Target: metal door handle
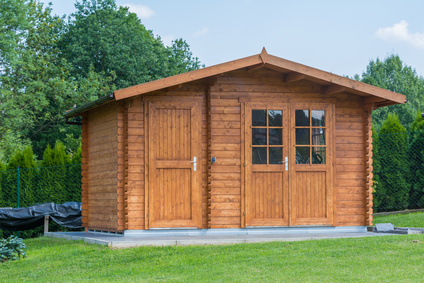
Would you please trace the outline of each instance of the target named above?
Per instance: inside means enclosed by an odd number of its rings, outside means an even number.
[[[193,157],[193,161],[190,161],[188,162],[193,163],[193,171],[196,171],[197,169],[197,158],[195,157]]]
[[[285,163],[285,171],[288,171],[288,157],[285,157],[285,160],[281,162]]]

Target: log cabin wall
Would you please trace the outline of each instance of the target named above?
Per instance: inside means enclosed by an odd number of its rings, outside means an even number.
[[[88,115],[89,114],[85,113],[82,115],[81,138],[82,136],[81,143],[81,147],[82,151],[81,155],[82,159],[81,181],[82,185],[81,187],[82,191],[82,226],[88,229],[88,216],[89,212],[88,191],[88,175],[89,173],[88,166]]]
[[[108,103],[89,111],[83,121],[83,133],[82,137],[83,149],[83,174],[82,178],[83,184],[83,225],[89,229],[93,230],[118,231],[118,205],[117,200],[118,185],[117,181],[118,175],[118,128],[117,103]]]
[[[245,227],[245,220],[242,212],[245,205],[244,186],[244,120],[244,104],[249,101],[274,103],[309,102],[331,102],[335,109],[334,146],[334,188],[333,193],[334,211],[333,226],[363,226],[368,216],[367,204],[366,177],[369,173],[364,160],[367,151],[364,145],[367,141],[365,133],[368,124],[361,97],[342,93],[323,96],[321,85],[304,80],[285,82],[281,73],[264,69],[250,71],[238,70],[221,76],[215,80],[187,83],[171,90],[154,92],[148,95],[130,98],[118,103],[110,103],[90,111],[86,116],[87,126],[83,126],[83,154],[87,156],[87,173],[83,175],[83,189],[84,204],[88,200],[89,206],[84,205],[84,225],[93,230],[121,231],[149,229],[145,220],[148,213],[145,202],[148,176],[146,168],[146,155],[148,151],[146,140],[148,107],[146,106],[150,96],[155,98],[189,100],[195,97],[202,97],[202,166],[202,228],[236,228]],[[209,159],[216,156],[216,163],[210,164]]]
[[[201,140],[202,156],[200,156],[202,172],[202,228],[208,228],[208,197],[207,164],[207,144],[208,140],[207,125],[207,101],[206,97],[207,81],[200,83],[188,83],[182,86],[166,91],[158,91],[142,97],[137,97],[125,100],[125,104],[127,108],[128,132],[128,151],[126,159],[128,164],[127,175],[126,221],[126,229],[131,230],[148,229],[145,219],[147,218],[148,212],[146,198],[146,191],[148,188],[148,171],[146,165],[146,160],[148,152],[147,136],[148,118],[148,105],[149,97],[154,97],[155,100],[160,99],[164,101],[168,99],[173,99],[189,101],[196,97],[202,97],[202,111],[201,115],[202,119]]]
[[[144,203],[145,193],[145,172],[144,168],[145,164],[145,150],[144,105],[140,98],[129,99],[125,101],[127,111],[126,112],[128,122],[127,123],[127,148],[128,148],[126,157],[127,167],[126,200],[126,217],[125,221],[126,225],[125,229],[134,230],[139,230],[144,229],[145,213],[145,207]]]
[[[337,100],[336,107],[336,120],[335,141],[336,151],[335,174],[336,178],[335,187],[335,199],[336,203],[335,208],[335,226],[360,226],[365,225],[366,216],[366,200],[365,189],[367,174],[365,163],[366,148],[365,144],[368,131],[365,127],[365,122],[367,118],[363,105],[362,100],[358,97],[351,95],[343,95]]]
[[[243,191],[244,184],[243,151],[244,142],[242,132],[244,120],[243,101],[299,102],[330,102],[335,106],[334,150],[334,174],[333,205],[334,211],[333,226],[360,226],[365,225],[365,195],[364,190],[366,174],[364,163],[365,149],[364,123],[365,115],[361,97],[349,94],[338,93],[324,96],[320,85],[302,80],[284,83],[282,73],[262,69],[254,71],[237,71],[218,77],[216,84],[211,87],[210,92],[211,126],[211,155],[217,158],[216,164],[211,165],[211,173],[210,196],[211,200],[210,213],[210,228],[237,228],[244,227],[244,220],[241,207],[245,205]]]

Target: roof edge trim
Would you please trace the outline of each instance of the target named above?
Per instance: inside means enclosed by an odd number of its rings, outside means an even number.
[[[261,56],[261,54],[251,56],[208,67],[168,77],[145,83],[114,91],[115,99],[120,100],[142,94],[158,90],[193,81],[215,76],[224,73],[263,63]]]
[[[71,110],[68,110],[64,115],[65,118],[69,118],[73,117],[78,116],[82,113],[86,111],[95,107],[99,106],[107,101],[116,99],[115,98],[114,93],[112,93],[105,96],[101,97],[96,100],[83,105]]]

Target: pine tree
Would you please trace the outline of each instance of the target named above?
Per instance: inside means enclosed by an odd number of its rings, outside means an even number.
[[[424,207],[424,140],[424,120],[421,116],[420,110],[411,126],[411,132],[410,141],[408,147],[409,166],[410,166],[409,182],[411,185],[411,190],[409,196],[409,208],[419,208]]]
[[[407,151],[407,134],[405,129],[400,123],[399,119],[395,114],[389,113],[388,117],[383,123],[380,129],[378,138],[377,147],[378,154],[374,156],[377,166],[381,166],[375,189],[374,199],[376,206],[376,211],[389,210],[401,210],[408,207],[408,198],[410,186],[407,181],[407,176],[409,167]]]
[[[69,179],[67,175],[68,168],[67,167],[71,162],[70,156],[66,154],[65,147],[62,142],[56,141],[55,145],[53,149],[48,145],[44,153],[42,163],[42,167],[40,171],[41,174],[40,179],[42,180],[40,190],[44,196],[44,200],[49,202],[62,203],[68,201],[67,194],[69,183]]]
[[[31,147],[26,146],[23,151],[17,151],[10,159],[7,168],[6,174],[3,179],[3,199],[7,206],[16,207],[18,203],[18,174],[19,176],[19,206],[24,207],[28,205],[33,204],[36,198],[35,188],[34,186],[36,175],[35,169],[36,165],[33,152]]]
[[[379,187],[381,167],[379,155],[379,136],[378,136],[374,126],[372,126],[372,133],[373,155],[373,204],[374,210],[378,211],[377,210],[380,206],[381,202],[381,198],[377,198],[376,195],[377,197],[376,191]]]
[[[4,180],[7,173],[6,168],[6,167],[0,160],[0,207],[4,207],[3,201],[3,190],[5,190]],[[1,233],[0,235],[1,237]]]

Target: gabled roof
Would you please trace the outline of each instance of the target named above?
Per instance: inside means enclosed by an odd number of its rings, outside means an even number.
[[[114,91],[115,100],[120,100],[172,87],[178,86],[182,84],[194,81],[218,76],[233,71],[246,68],[253,69],[265,67],[282,73],[282,82],[290,82],[304,79],[315,82],[322,85],[322,94],[332,94],[346,92],[365,97],[365,103],[375,103],[376,107],[380,107],[395,104],[401,104],[405,103],[406,99],[404,95],[347,78],[287,60],[268,54],[264,47],[260,54],[259,54],[220,64],[172,76]],[[67,112],[64,117],[73,117],[87,110],[87,107],[82,106]]]
[[[115,91],[115,99],[119,100],[175,86],[192,81],[216,76],[239,69],[246,68],[265,67],[279,71],[285,74],[284,81],[288,82],[303,79],[314,81],[323,85],[323,93],[327,94],[343,92],[348,92],[363,96],[371,96],[370,102],[385,102],[385,105],[405,103],[405,96],[401,94],[367,84],[354,80],[317,69],[287,60],[268,54],[264,47],[260,54],[259,54],[224,63],[185,73],[133,86]]]

